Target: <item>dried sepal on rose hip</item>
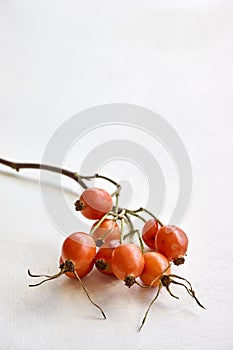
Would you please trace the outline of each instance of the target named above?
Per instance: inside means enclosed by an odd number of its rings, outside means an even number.
[[[28,286],[33,287],[38,286],[47,281],[55,279],[65,274],[67,276],[71,278],[76,278],[79,282],[82,288],[86,294],[91,303],[100,310],[104,318],[107,318],[101,307],[92,300],[88,292],[81,279],[91,271],[94,265],[94,260],[96,253],[96,245],[92,237],[87,234],[83,232],[75,232],[68,236],[62,244],[60,260],[60,272],[54,275],[37,275],[31,274],[30,270],[28,270],[28,274],[32,277],[46,277],[46,279],[36,284],[31,284]]]
[[[95,222],[92,226],[90,232],[90,234],[96,243],[97,246],[99,247],[106,243],[110,242],[112,240],[116,240],[120,241],[120,235],[121,235],[119,226],[116,221],[117,220],[109,219],[105,219],[101,222],[100,220]]]
[[[160,228],[157,233],[155,237],[155,250],[166,256],[168,260],[176,265],[183,264],[185,260],[184,256],[186,255],[188,247],[188,238],[184,231],[178,227],[173,225],[167,225]]]
[[[106,275],[115,276],[112,269],[112,257],[114,249],[120,245],[119,239],[113,239],[104,243],[99,249],[95,257],[95,266],[99,272],[100,272]]]
[[[145,286],[152,287],[157,287],[160,283],[160,279],[161,275],[165,273],[168,274],[171,272],[171,268],[169,262],[167,258],[161,254],[157,252],[148,252],[144,254],[144,258],[145,262],[144,268],[140,276],[141,281],[143,282]]]
[[[115,276],[119,279],[124,281],[126,286],[130,287],[134,284],[137,277],[139,277],[142,272],[144,265],[144,257],[139,247],[134,244],[124,244],[115,248],[112,255],[112,270]]]
[[[107,247],[103,247],[103,245],[98,251],[95,258],[95,266],[99,272],[103,273],[104,274],[114,276],[114,274],[112,270],[112,255],[114,248]]]
[[[84,191],[78,200],[74,203],[76,211],[81,211],[82,215],[89,219],[94,220],[98,220],[100,219],[106,214],[112,210],[113,204],[112,196],[106,191],[104,189],[96,188],[89,188]]]

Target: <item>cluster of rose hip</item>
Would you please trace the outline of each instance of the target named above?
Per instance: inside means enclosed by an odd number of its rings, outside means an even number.
[[[179,276],[171,274],[171,264],[179,265],[184,263],[184,256],[186,255],[188,244],[188,239],[185,233],[179,227],[168,225],[163,225],[159,219],[146,209],[131,210],[124,208],[119,208],[118,203],[119,190],[110,195],[106,190],[98,188],[89,188],[83,191],[80,197],[75,203],[75,209],[88,219],[96,221],[92,225],[89,233],[79,232],[73,233],[66,238],[62,245],[60,260],[60,272],[54,276],[40,275],[33,275],[28,271],[30,276],[35,277],[39,277],[43,276],[47,278],[39,283],[29,286],[37,286],[48,280],[56,278],[64,274],[71,278],[76,278],[81,284],[84,291],[93,305],[100,309],[104,318],[106,317],[101,307],[92,300],[81,279],[82,277],[87,275],[95,266],[99,272],[107,275],[114,276],[120,280],[124,281],[125,285],[129,287],[136,285],[145,288],[150,288],[157,287],[155,296],[148,308],[143,319],[140,329],[143,325],[151,306],[158,296],[162,287],[165,287],[172,297],[178,298],[170,291],[170,285],[173,283],[184,287],[188,293],[192,296],[200,307],[203,307],[197,299],[190,283],[185,279]],[[141,232],[134,228],[132,217],[135,217],[143,221],[143,228]],[[144,214],[151,218],[146,220]],[[112,203],[115,196],[115,204]]]

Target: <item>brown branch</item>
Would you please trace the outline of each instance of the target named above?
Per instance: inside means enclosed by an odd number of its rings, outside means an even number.
[[[78,174],[77,172],[73,172],[68,170],[53,166],[43,164],[35,163],[23,163],[15,162],[11,161],[0,158],[0,164],[10,167],[18,172],[19,172],[20,169],[39,169],[61,174],[66,176],[72,179],[85,189],[89,187],[83,182],[81,178]]]

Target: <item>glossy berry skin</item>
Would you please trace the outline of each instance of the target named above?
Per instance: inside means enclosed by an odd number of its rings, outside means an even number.
[[[140,274],[140,278],[145,285],[148,286],[158,277],[161,275],[161,278],[164,271],[169,266],[169,262],[167,258],[161,254],[157,252],[149,252],[144,254],[145,263],[144,268],[141,275]],[[152,284],[153,288],[158,286],[160,282],[160,278],[159,278]],[[170,266],[167,271],[164,274],[170,274]]]
[[[177,263],[182,260],[187,251],[188,245],[188,240],[187,236],[184,231],[183,231],[179,228],[175,226],[169,225],[160,228],[155,238],[155,249],[162,254],[167,257],[168,261],[173,261],[177,265],[183,262]]]
[[[140,249],[136,245],[132,244],[126,244],[118,246],[114,250],[112,256],[112,270],[115,276],[119,279],[125,281],[127,286],[129,287],[134,283],[134,279],[138,277],[142,272],[144,265],[144,257]],[[128,279],[132,279],[132,284],[127,284]]]
[[[89,273],[93,267],[94,263],[94,259],[96,254],[96,245],[92,237],[85,233],[81,232],[75,232],[67,237],[63,243],[61,251],[60,264],[68,260],[72,261],[74,265],[76,271],[80,277],[82,277]],[[66,275],[73,278],[73,274],[67,271]]]
[[[75,206],[77,211],[81,211],[82,215],[83,215],[87,218],[93,220],[97,220],[101,218],[107,213],[112,210],[113,204],[112,198],[110,194],[106,191],[104,189],[94,188],[89,188],[91,189],[86,189],[82,194],[79,200],[75,202]]]
[[[95,258],[95,265],[99,272],[103,273],[103,274],[115,276],[112,270],[112,255],[114,248],[103,246],[98,250],[98,251]]]
[[[155,248],[155,237],[158,231],[159,226],[157,220],[155,219],[149,219],[144,225],[142,231],[142,238],[145,244],[149,247],[154,250]]]
[[[94,240],[95,241],[102,240],[103,243],[107,243],[111,241],[112,240],[120,240],[120,230],[119,226],[115,220],[109,219],[105,219],[94,232],[92,235],[91,235]],[[91,228],[91,232],[95,226],[98,225],[99,221],[96,221]]]

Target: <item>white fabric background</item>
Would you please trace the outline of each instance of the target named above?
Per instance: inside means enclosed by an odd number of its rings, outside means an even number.
[[[233,347],[232,284],[232,203],[233,101],[232,97],[233,81],[233,5],[231,1],[214,0],[182,1],[129,1],[100,1],[0,0],[0,156],[17,160],[40,161],[45,147],[55,130],[67,119],[79,111],[95,105],[113,102],[123,102],[141,105],[151,109],[163,116],[175,128],[187,147],[192,164],[194,177],[192,202],[182,225],[190,236],[189,260],[178,272],[191,280],[199,298],[206,307],[206,311],[199,309],[191,298],[179,289],[180,301],[173,300],[164,291],[151,312],[144,330],[138,335],[137,328],[152,294],[134,289],[129,290],[113,279],[106,285],[106,278],[93,273],[84,280],[94,299],[102,305],[108,316],[108,321],[100,321],[98,313],[88,302],[78,285],[64,279],[33,289],[28,288],[27,268],[31,267],[34,272],[56,272],[62,237],[47,216],[40,195],[37,172],[17,174],[0,165],[0,212],[1,306],[0,339],[1,349],[117,349],[172,349],[227,350]]]

